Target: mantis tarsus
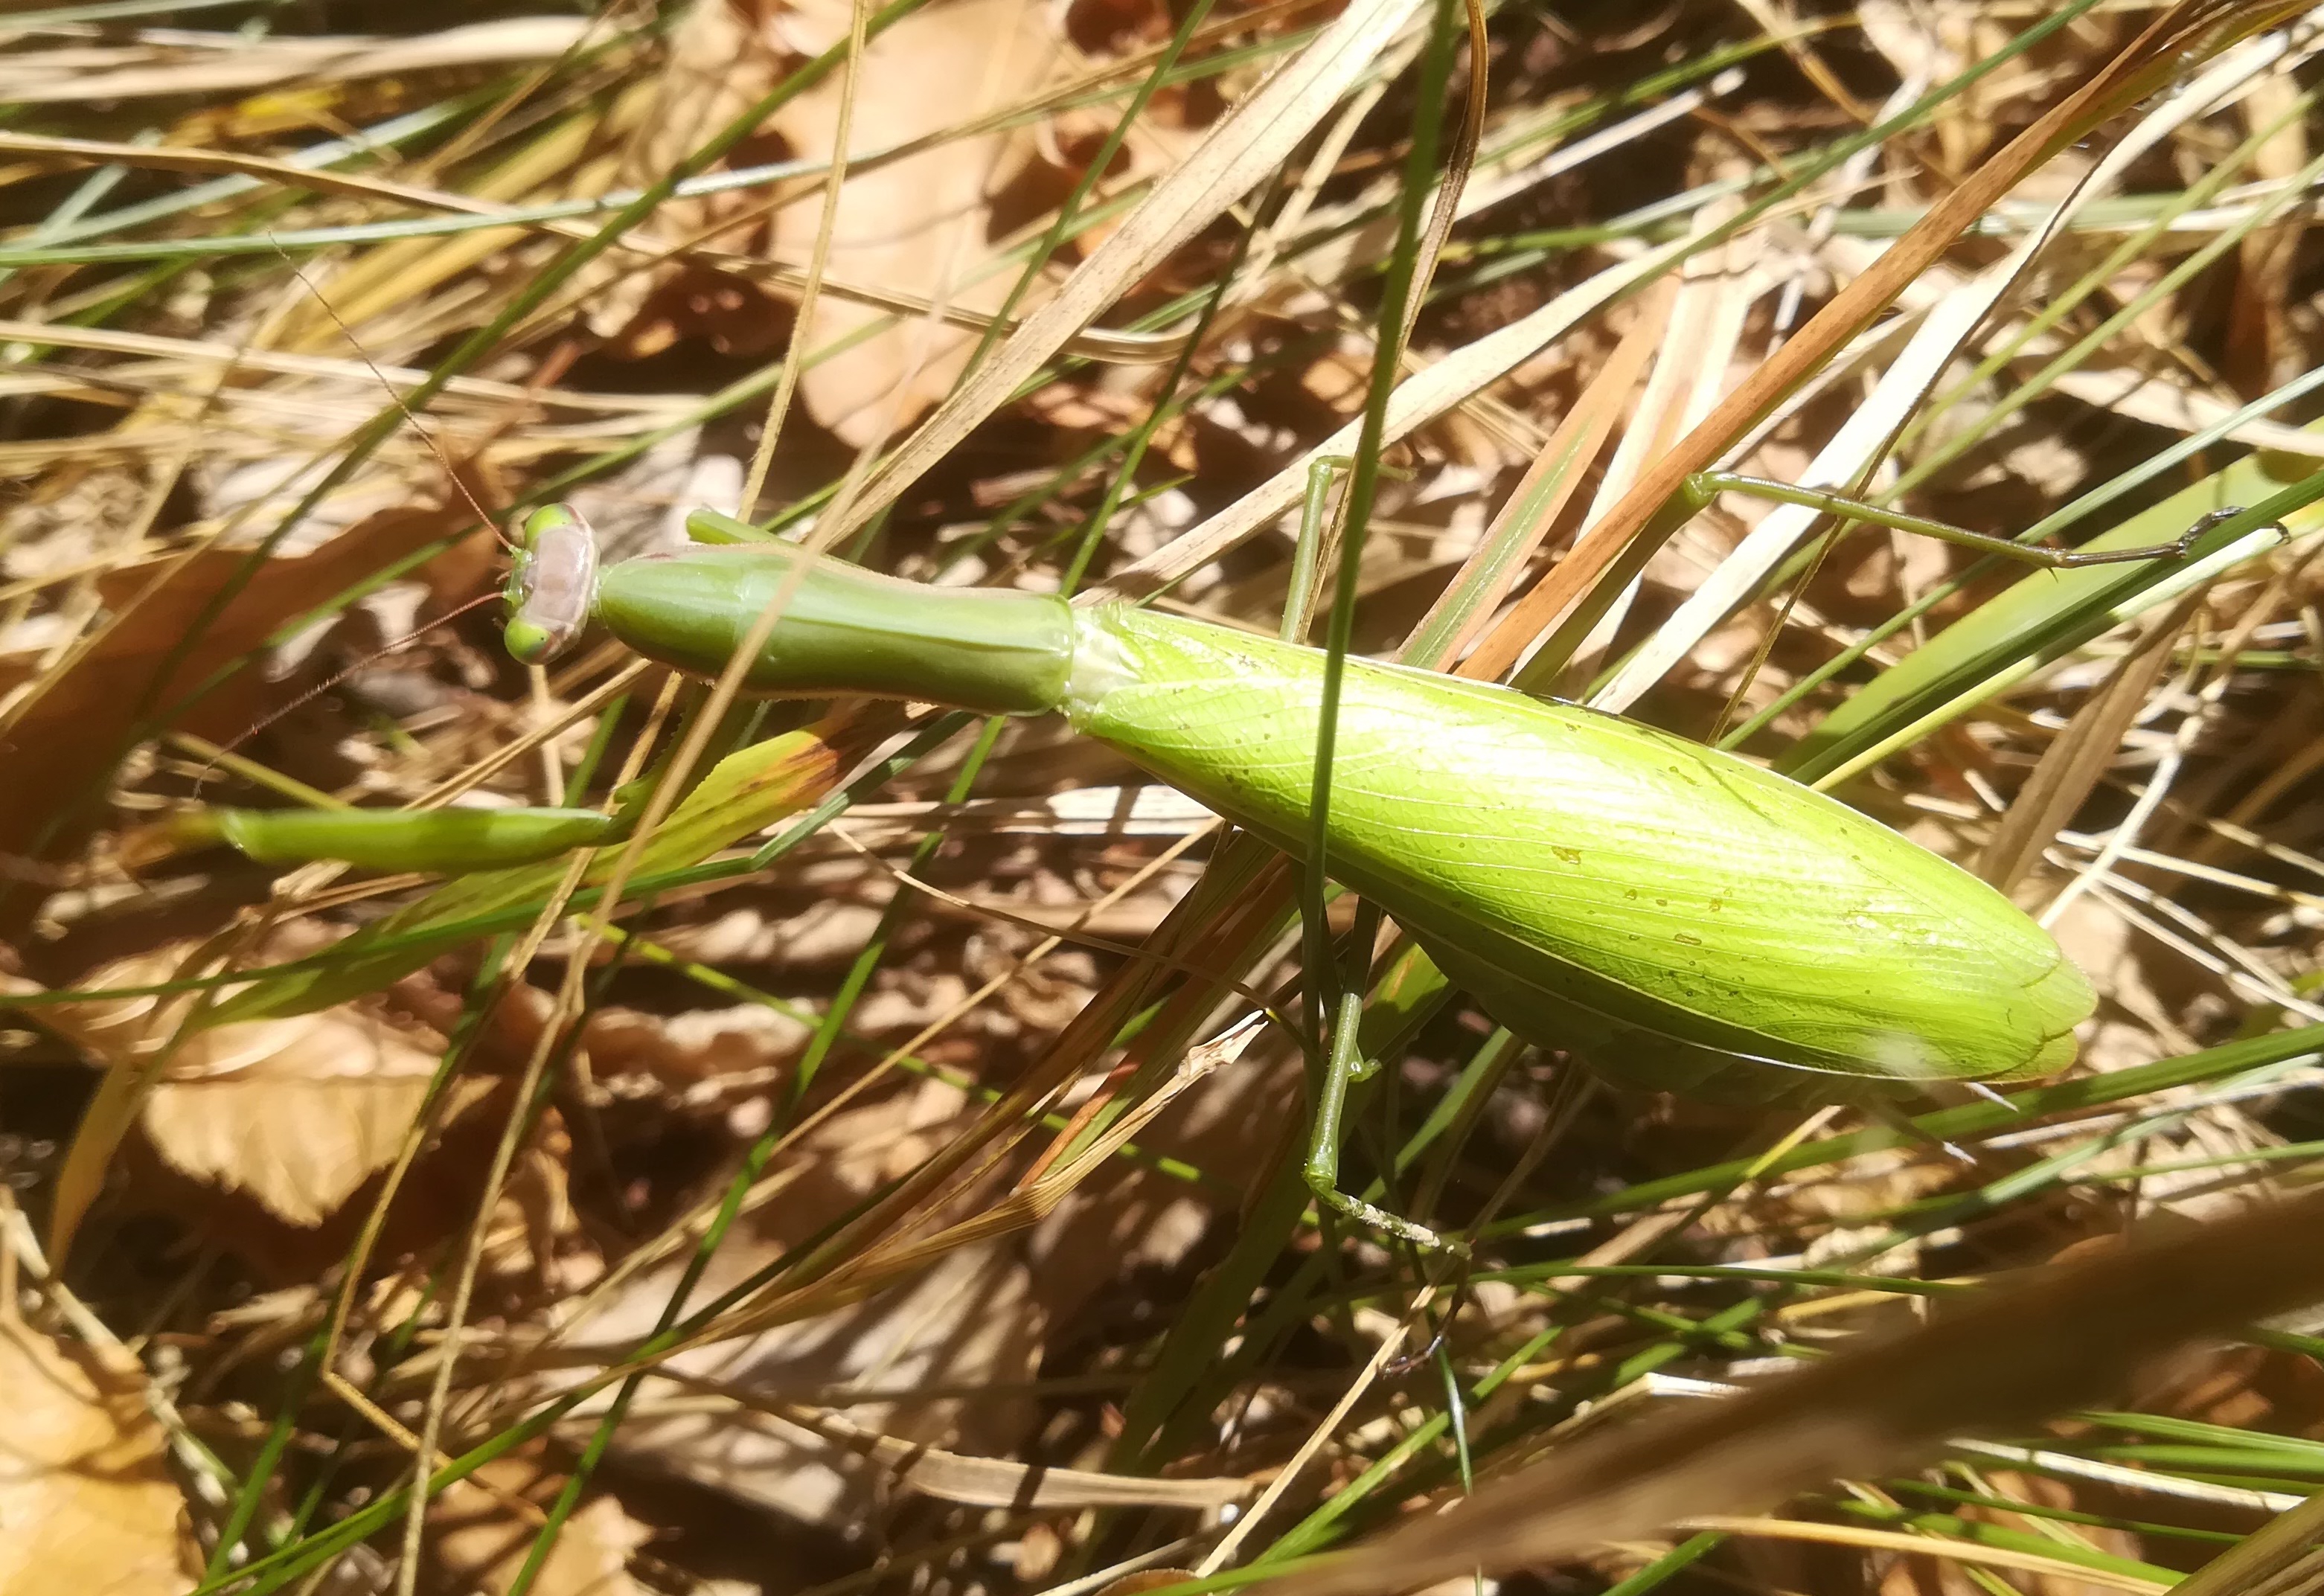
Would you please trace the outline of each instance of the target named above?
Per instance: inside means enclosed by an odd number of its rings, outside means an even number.
[[[1582,1054],[1603,1074],[1638,1085],[1733,1100],[1879,1098],[1941,1081],[1989,1084],[2043,1077],[2070,1063],[2093,992],[2048,934],[1986,883],[1841,804],[1735,757],[1610,715],[1418,669],[1350,659],[1339,710],[1328,848],[1331,875],[1393,918],[1449,976],[1518,1037]],[[1028,591],[925,587],[815,556],[706,510],[688,521],[697,546],[599,568],[590,529],[570,508],[551,505],[525,521],[507,588],[507,646],[527,663],[550,659],[592,625],[687,675],[715,677],[769,604],[786,606],[745,684],[764,696],[887,696],[1005,715],[1051,712],[1286,852],[1303,850],[1324,657],[1320,650],[1117,603],[1079,606]],[[403,869],[533,860],[623,835],[625,814],[551,809],[430,814],[213,811],[191,825],[263,859],[334,857]],[[2061,566],[2183,556],[2204,527],[2162,547],[2085,555],[2025,547],[1785,484],[1711,474],[1689,484],[1698,502],[1736,489]],[[1336,1087],[1362,1062],[1335,1047]]]

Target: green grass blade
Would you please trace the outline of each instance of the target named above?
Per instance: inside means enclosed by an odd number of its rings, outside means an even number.
[[[2034,572],[1857,691],[1778,761],[1778,769],[1802,781],[1827,787],[1943,724],[2038,669],[2183,590],[2190,570],[2213,576],[2275,548],[2275,539],[2251,536],[2271,523],[2282,523],[2296,535],[2324,523],[2324,512],[2313,508],[2324,495],[2324,472],[2274,492],[2200,538],[2188,559]],[[2242,463],[2136,515],[2082,548],[2097,549],[2168,540],[2208,513],[2232,507],[2240,494],[2271,485],[2256,460]]]

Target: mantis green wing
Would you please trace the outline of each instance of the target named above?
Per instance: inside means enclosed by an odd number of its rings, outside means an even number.
[[[1386,909],[1499,1021],[1527,1038],[1582,1051],[1603,1070],[1642,1085],[1729,1098],[1830,1093],[1844,1076],[1868,1082],[2004,1081],[2053,1073],[2073,1057],[2073,1029],[2094,1003],[2087,983],[2045,932],[1978,879],[1834,801],[1733,757],[1609,715],[1423,671],[1351,660],[1341,706],[1331,829],[1333,873]],[[1066,713],[1076,729],[1115,746],[1159,777],[1290,851],[1303,844],[1322,654],[1116,605],[1085,612]]]

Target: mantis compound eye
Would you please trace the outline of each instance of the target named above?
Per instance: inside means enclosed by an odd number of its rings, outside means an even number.
[[[596,554],[594,534],[586,519],[569,506],[557,503],[535,512],[524,521],[504,594],[508,614],[503,641],[512,657],[527,664],[544,663],[566,650],[586,625],[595,601]]]

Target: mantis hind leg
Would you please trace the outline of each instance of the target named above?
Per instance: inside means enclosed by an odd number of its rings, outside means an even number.
[[[1364,1055],[1359,1034],[1362,1003],[1361,992],[1350,992],[1339,1002],[1332,1029],[1332,1044],[1314,1084],[1303,1176],[1312,1195],[1322,1207],[1425,1251],[1467,1256],[1467,1246],[1342,1189],[1339,1184],[1339,1151],[1350,1088],[1378,1075],[1379,1062]]]
[[[1360,992],[1348,992],[1337,1005],[1329,1053],[1313,1076],[1308,1145],[1302,1170],[1304,1181],[1320,1209],[1407,1244],[1419,1252],[1437,1258],[1452,1271],[1452,1287],[1421,1349],[1393,1357],[1382,1370],[1388,1378],[1397,1379],[1436,1357],[1468,1296],[1471,1249],[1465,1240],[1443,1234],[1347,1191],[1340,1185],[1339,1150],[1351,1088],[1376,1077],[1381,1064],[1365,1050],[1361,1038],[1363,1002]],[[1393,995],[1415,968],[1409,960],[1393,969],[1382,987]],[[1413,1309],[1416,1316],[1425,1312],[1425,1297]],[[1433,1276],[1433,1284],[1443,1284],[1443,1269]]]
[[[2163,543],[2120,549],[2068,550],[2025,543],[1889,509],[1826,489],[1805,487],[1738,473],[1717,471],[1698,473],[1686,478],[1682,493],[1697,509],[1708,507],[1721,493],[1730,492],[1822,512],[1848,521],[1889,527],[2050,568],[2068,568],[2184,558],[2200,537],[2222,521],[2243,512],[2236,507],[2208,513],[2177,539]]]

